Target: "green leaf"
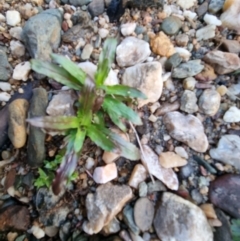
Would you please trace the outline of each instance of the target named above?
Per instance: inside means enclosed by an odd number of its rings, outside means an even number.
[[[86,73],[74,63],[70,60],[63,56],[55,54],[51,54],[52,59],[59,64],[70,74],[77,80],[78,80],[81,85],[84,85],[86,77]]]
[[[81,86],[78,80],[76,79],[64,69],[63,68],[51,63],[45,61],[34,59],[33,58],[30,62],[31,64],[31,68],[36,72],[47,76],[68,87],[76,90],[80,90],[81,88]]]
[[[56,170],[56,169],[61,163],[63,156],[61,155],[56,155],[54,160],[50,161],[46,160],[43,162],[45,163],[44,168],[54,171]]]
[[[79,121],[77,117],[71,116],[58,116],[56,117],[47,116],[43,117],[36,117],[29,119],[25,120],[28,122],[32,125],[36,127],[43,128],[49,130],[66,130],[76,128],[80,127],[79,126]]]
[[[103,126],[105,126],[104,113],[101,111],[97,111],[99,112],[94,113],[93,118],[93,123],[97,124],[97,125],[105,127]]]
[[[38,188],[43,187],[45,186],[49,188],[54,176],[52,172],[50,172],[47,174],[40,168],[38,169],[39,175],[39,176],[34,183],[34,185]]]
[[[238,220],[232,220],[231,230],[233,238],[233,241],[239,241],[240,239],[240,219],[236,219]]]
[[[86,130],[82,128],[80,128],[82,129],[78,128],[75,138],[74,143],[74,151],[77,153],[81,150],[86,136]]]
[[[100,87],[106,91],[106,94],[113,95],[118,95],[126,97],[135,98],[139,98],[146,99],[147,97],[140,91],[135,88],[129,87],[130,86],[120,85],[115,85],[111,86],[102,86]]]
[[[99,57],[99,61],[97,69],[95,76],[96,85],[98,86],[103,85],[108,75],[111,68],[111,63],[112,65],[115,55],[115,54],[117,43],[116,39],[110,38],[109,38],[105,40],[104,44],[103,49]]]
[[[108,138],[108,133],[110,133],[111,132],[107,129],[101,126],[95,124],[91,124],[93,125],[88,126],[87,131],[87,135],[93,142],[104,150],[109,151],[113,151],[115,147],[114,143]]]
[[[141,119],[137,113],[123,103],[116,99],[109,96],[106,96],[103,103],[103,108],[109,115],[112,120],[119,128],[123,130],[121,125],[119,123],[119,119],[121,118],[125,118],[125,119],[130,121],[134,124],[137,125],[141,125],[142,123]]]

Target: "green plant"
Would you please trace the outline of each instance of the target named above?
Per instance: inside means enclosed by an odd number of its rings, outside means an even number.
[[[77,110],[75,116],[68,116],[52,117],[48,116],[32,118],[27,120],[32,125],[48,130],[53,130],[65,135],[66,150],[52,186],[54,194],[58,194],[61,190],[61,186],[67,177],[71,176],[75,169],[85,138],[89,137],[93,142],[104,150],[117,153],[126,158],[132,160],[139,160],[140,156],[139,149],[131,143],[126,141],[106,127],[105,120],[105,115],[109,116],[113,123],[119,127],[123,131],[127,130],[124,120],[127,120],[136,125],[142,124],[141,120],[137,113],[124,103],[130,101],[134,98],[145,98],[145,95],[137,89],[122,85],[106,86],[104,82],[108,75],[115,56],[115,51],[117,43],[115,39],[107,39],[104,44],[103,49],[100,55],[97,70],[93,80],[82,70],[75,64],[63,56],[52,54],[51,57],[58,65],[34,59],[30,61],[33,70],[54,79],[60,83],[79,92],[79,97],[76,104]]]
[[[234,241],[239,241],[240,239],[240,219],[234,219],[236,220],[232,220],[231,229],[233,240]]]

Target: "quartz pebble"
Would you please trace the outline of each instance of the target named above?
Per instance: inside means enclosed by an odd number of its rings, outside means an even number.
[[[191,54],[187,49],[179,47],[175,47],[175,50],[186,63],[190,58],[191,56]]]
[[[17,80],[21,80],[26,81],[28,79],[28,75],[29,75],[31,69],[31,65],[30,62],[26,61],[26,62],[19,63],[19,64],[15,66],[13,73],[13,79]]]
[[[0,82],[0,89],[4,91],[10,91],[11,89],[11,85],[8,83],[4,82]]]
[[[137,189],[139,184],[144,181],[147,177],[147,172],[146,168],[142,165],[140,164],[136,164],[132,172],[129,180],[128,185],[136,189]]]
[[[198,41],[203,40],[207,40],[215,37],[215,35],[216,25],[208,25],[206,26],[201,28],[196,31],[196,37]]]
[[[216,16],[208,14],[205,14],[204,18],[203,18],[205,22],[209,25],[221,26],[222,23]]]
[[[93,158],[89,157],[88,157],[86,161],[86,162],[85,166],[87,170],[90,170],[95,164],[95,162]]]
[[[117,168],[115,163],[111,163],[109,164],[105,165],[107,166],[99,167],[95,168],[93,175],[93,178],[96,183],[104,184],[116,178],[117,176]]]
[[[160,164],[164,167],[167,168],[180,167],[186,165],[187,163],[186,159],[184,159],[178,155],[173,152],[162,152],[159,157]]]
[[[5,92],[1,92],[0,95],[0,101],[4,102],[8,102],[11,97],[11,95],[10,94]]]
[[[121,28],[121,32],[123,36],[127,36],[132,34],[134,31],[136,27],[136,23],[134,22],[132,23],[128,23],[122,24],[120,28]]]
[[[104,39],[108,36],[109,32],[109,30],[102,28],[101,27],[98,31],[99,35],[102,39]]]
[[[181,100],[181,104],[180,108],[181,110],[186,112],[190,114],[194,113],[198,111],[197,98],[194,92],[189,90],[185,90],[182,95]]]
[[[13,27],[9,30],[9,34],[14,38],[19,39],[17,40],[22,40],[21,35],[22,31],[22,27]]]
[[[90,44],[86,44],[83,49],[82,51],[81,58],[81,59],[86,60],[88,60],[89,59],[91,55],[93,50],[93,46]]]
[[[229,108],[224,115],[223,120],[226,122],[231,123],[236,122],[240,122],[240,109],[234,106],[233,106]]]
[[[197,82],[195,78],[193,77],[189,77],[185,79],[184,78],[183,85],[184,89],[189,90],[194,90],[195,88],[195,86]]]
[[[196,0],[177,0],[177,4],[183,9],[188,9],[194,6],[194,4],[198,1]]]
[[[21,17],[19,12],[15,10],[8,10],[6,13],[6,20],[7,24],[11,26],[15,26],[21,22]]]
[[[180,146],[176,146],[178,147],[174,147],[176,148],[174,149],[176,153],[177,154],[181,157],[185,159],[188,159],[188,154],[184,148]]]
[[[25,52],[25,48],[23,44],[19,41],[12,40],[10,43],[10,49],[13,56],[18,58],[24,56]]]

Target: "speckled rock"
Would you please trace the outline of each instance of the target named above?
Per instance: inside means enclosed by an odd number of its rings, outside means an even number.
[[[8,61],[7,54],[6,56],[5,48],[0,47],[0,80],[2,81],[6,81],[11,77],[12,73],[12,68]]]
[[[189,90],[185,90],[182,95],[181,98],[181,104],[180,108],[181,110],[186,112],[190,114],[194,113],[198,111],[197,98],[195,92]]]
[[[208,146],[208,141],[206,136],[204,132],[204,128],[202,124],[199,119],[192,115],[186,115],[186,116],[180,113],[181,112],[173,111],[175,112],[170,112],[165,115],[163,119],[163,121],[170,135],[175,139],[184,143],[193,149],[198,152],[204,152],[207,150]]]

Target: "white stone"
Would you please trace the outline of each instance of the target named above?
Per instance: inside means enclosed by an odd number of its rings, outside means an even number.
[[[95,164],[95,162],[93,158],[89,157],[88,157],[86,161],[86,162],[85,166],[87,170],[90,170]]]
[[[160,107],[160,103],[158,102],[156,102],[152,104],[149,108],[151,112],[152,113],[153,113]]]
[[[19,39],[17,40],[22,40],[21,36],[22,32],[22,27],[13,27],[9,30],[9,34],[14,38]]]
[[[175,47],[175,50],[178,54],[179,52],[179,54],[184,61],[187,62],[190,58],[191,57],[191,53],[186,49],[181,47]]]
[[[10,91],[11,89],[11,85],[9,83],[5,82],[0,82],[0,89],[4,91]]]
[[[216,25],[208,25],[204,27],[197,30],[196,32],[196,36],[198,41],[203,40],[207,40],[215,37],[215,35]]]
[[[134,31],[136,27],[136,23],[134,22],[130,23],[128,23],[122,24],[120,28],[121,28],[121,32],[123,36],[127,36],[132,34]]]
[[[5,22],[6,21],[6,17],[2,14],[0,12],[0,22]]]
[[[93,175],[93,178],[95,182],[100,184],[104,184],[114,179],[118,176],[117,172],[117,168],[115,162],[108,164],[104,166],[95,168]]]
[[[183,16],[192,20],[194,20],[197,16],[198,15],[194,12],[187,10],[186,9],[183,13]]]
[[[205,22],[209,25],[221,26],[222,24],[222,23],[216,16],[206,13],[208,14],[205,14],[204,18],[203,18]]]
[[[134,37],[126,37],[117,47],[116,52],[116,56],[117,64],[121,67],[126,67],[135,65],[142,62],[146,61],[149,56],[150,56],[151,52],[149,45],[150,44],[145,41]]]
[[[40,239],[44,237],[45,235],[45,234],[44,230],[37,226],[33,226],[31,229],[32,234],[38,239]]]
[[[148,175],[146,168],[142,165],[140,164],[136,164],[132,172],[129,180],[128,185],[136,189],[137,189],[140,183],[146,180],[146,179]]]
[[[137,88],[138,89],[144,93],[147,97],[147,99],[139,99],[138,102],[138,106],[139,108],[145,105],[145,104],[157,102],[160,97],[162,92],[163,83],[162,76],[162,67],[160,63],[155,61],[153,62],[141,64],[138,64],[132,67],[127,68],[122,78],[122,84]]]
[[[21,57],[25,55],[25,46],[19,41],[12,40],[11,42],[10,40],[10,49],[13,56],[17,57]]]
[[[9,101],[9,100],[11,97],[11,95],[5,92],[1,92],[0,95],[0,100],[1,102],[5,102]]]
[[[177,4],[183,9],[188,9],[194,6],[194,4],[198,1],[196,0],[177,0]]]
[[[31,66],[30,62],[26,61],[26,62],[19,63],[19,64],[15,66],[15,68],[13,72],[13,79],[17,80],[21,80],[26,81],[28,78],[28,76],[31,70]]]
[[[177,154],[183,158],[188,159],[188,154],[184,148],[180,146],[176,146],[178,147],[174,147],[176,148],[174,149]]]
[[[93,50],[93,46],[90,44],[86,44],[83,49],[81,55],[81,59],[85,60],[89,59],[91,55]]]
[[[240,109],[236,108],[238,107],[233,106],[231,107],[230,107],[226,113],[224,115],[223,119],[224,121],[229,123],[238,122],[240,121]]]
[[[98,32],[100,37],[103,39],[105,39],[108,35],[109,34],[109,30],[102,28],[100,28]]]
[[[11,26],[15,26],[21,22],[21,17],[19,12],[15,10],[8,10],[6,13],[6,20],[7,24]]]

